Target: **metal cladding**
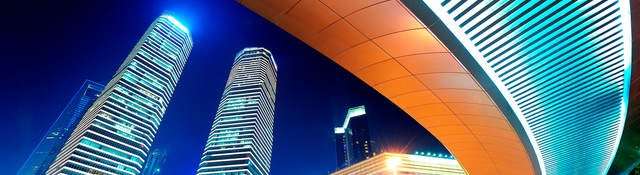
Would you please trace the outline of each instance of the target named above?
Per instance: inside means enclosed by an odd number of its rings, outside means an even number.
[[[630,51],[629,6],[626,1],[426,1],[414,0],[338,1],[324,0],[276,1],[238,0],[245,6],[303,41],[340,65],[371,86],[410,115],[444,144],[470,174],[560,174],[565,173],[588,174],[601,174],[607,171],[619,142],[625,117],[629,89]]]
[[[264,48],[251,47],[243,49],[236,56],[211,129],[197,173],[199,175],[215,174],[219,175],[230,174],[242,174],[265,175],[269,174],[273,139],[273,130],[277,69],[272,53]]]
[[[640,163],[640,136],[640,7],[640,0],[632,0],[630,4],[631,9],[632,29],[632,48],[633,46],[632,53],[633,57],[631,81],[629,95],[629,101],[627,110],[627,117],[624,130],[616,156],[609,170],[608,174],[630,174]]]
[[[606,173],[616,152],[624,124],[628,99],[631,52],[629,4],[619,1],[434,1],[424,0],[427,5],[451,31],[488,75],[506,99],[525,129],[540,163],[543,174],[602,174]]]
[[[55,122],[49,129],[28,159],[25,162],[17,174],[20,175],[40,175],[45,173],[45,172],[53,162],[73,130],[81,120],[83,116],[95,101],[103,90],[105,86],[87,79],[75,94]]]
[[[244,0],[241,3],[306,43],[349,71],[379,92],[403,110],[437,138],[456,158],[469,174],[535,174],[536,163],[532,161],[528,152],[528,142],[522,140],[520,133],[492,99],[486,90],[468,70],[430,29],[431,24],[422,22],[399,0],[355,1],[314,0],[292,1],[276,1]]]
[[[191,50],[192,46],[192,41],[187,29],[171,16],[164,14],[155,20],[150,26],[133,50],[122,64],[101,95],[86,113],[65,144],[46,174],[127,174],[134,175],[140,173],[163,116]]]

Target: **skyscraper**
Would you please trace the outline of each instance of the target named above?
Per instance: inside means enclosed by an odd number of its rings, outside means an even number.
[[[251,47],[243,49],[236,56],[217,111],[197,173],[199,175],[211,174],[224,175],[239,175],[243,174],[264,175],[269,174],[273,137],[273,128],[276,86],[276,77],[277,67],[270,51],[264,48]]]
[[[356,163],[371,157],[373,157],[374,153],[372,149],[372,143],[369,132],[368,121],[365,115],[366,115],[365,107],[362,105],[357,107],[349,108],[343,125],[343,126],[334,128],[334,132],[336,136],[336,145],[338,169],[340,169]]]
[[[156,149],[150,153],[145,162],[144,169],[143,167],[142,173],[139,174],[141,175],[157,175],[161,173],[163,164],[165,163],[167,155],[166,151]]]
[[[17,174],[22,175],[39,175],[44,174],[48,167],[54,160],[71,133],[82,117],[98,97],[105,86],[87,79],[75,94],[51,127],[49,129],[45,135],[30,156],[25,162]]]
[[[192,48],[192,41],[187,29],[171,16],[167,14],[163,14],[153,22],[117,71],[100,96],[85,114],[65,144],[46,174],[84,174],[88,173],[97,174],[140,174],[141,170],[170,99]]]

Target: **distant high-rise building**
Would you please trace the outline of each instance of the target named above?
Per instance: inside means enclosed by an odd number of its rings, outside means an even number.
[[[404,154],[390,153],[382,153],[371,158],[349,166],[331,174],[332,175],[463,175],[467,174],[466,172],[455,159],[436,157]]]
[[[117,71],[100,96],[85,114],[65,144],[46,174],[140,174],[141,170],[164,114],[192,47],[192,40],[186,28],[168,14],[164,14],[153,22]]]
[[[43,175],[49,166],[54,160],[62,147],[69,137],[71,133],[82,117],[98,97],[105,86],[87,79],[75,94],[59,116],[47,132],[30,156],[23,165],[17,174],[22,175]]]
[[[139,174],[141,175],[159,175],[162,170],[162,167],[166,160],[167,155],[165,151],[157,149],[156,149],[150,153],[145,162],[144,168],[143,168],[142,173]]]
[[[241,175],[245,174],[260,175],[269,175],[273,136],[273,129],[277,67],[271,53],[266,48],[244,48],[236,56],[217,111],[197,173],[199,175],[211,174],[222,175]]]
[[[336,136],[336,143],[337,157],[338,169],[351,165],[371,157],[375,155],[372,149],[372,142],[370,138],[368,122],[364,105],[348,109],[348,111],[343,126],[334,128],[334,132]]]

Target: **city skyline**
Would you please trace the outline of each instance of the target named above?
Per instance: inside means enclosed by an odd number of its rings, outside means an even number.
[[[271,174],[327,173],[335,169],[335,144],[332,130],[337,123],[342,121],[347,107],[363,104],[372,107],[371,112],[381,115],[372,121],[373,132],[381,133],[377,139],[387,149],[410,147],[406,150],[429,147],[437,151],[446,151],[439,143],[404,113],[353,76],[294,38],[262,20],[256,15],[234,2],[225,2],[220,6],[207,2],[191,2],[189,7],[164,2],[164,7],[157,6],[144,11],[138,9],[146,3],[119,4],[115,3],[84,5],[80,8],[50,4],[39,12],[45,14],[54,9],[68,9],[59,14],[61,20],[45,21],[49,23],[43,31],[54,32],[53,28],[65,28],[67,32],[81,35],[51,35],[43,32],[29,34],[50,42],[67,42],[46,47],[31,47],[53,53],[46,56],[33,56],[44,51],[21,52],[27,57],[41,60],[47,64],[31,64],[30,68],[23,66],[23,60],[19,59],[9,63],[12,67],[2,70],[12,72],[19,68],[35,70],[27,72],[18,79],[6,80],[17,86],[5,86],[7,92],[11,91],[22,96],[11,108],[25,110],[24,101],[36,99],[30,96],[40,96],[40,102],[31,101],[28,108],[36,108],[46,102],[33,116],[14,112],[8,108],[2,109],[12,116],[20,116],[13,118],[4,118],[5,122],[20,124],[18,135],[6,135],[17,141],[11,144],[20,149],[11,153],[10,157],[21,157],[34,150],[31,139],[42,138],[42,125],[51,125],[47,118],[60,109],[55,104],[68,98],[62,93],[39,94],[40,91],[29,89],[41,86],[45,83],[56,92],[70,91],[78,87],[64,87],[74,79],[94,79],[102,83],[111,78],[115,69],[122,62],[121,58],[129,52],[141,34],[140,28],[148,27],[148,22],[158,16],[160,12],[167,9],[176,12],[178,20],[187,26],[194,36],[194,49],[164,119],[153,147],[167,149],[167,164],[173,165],[164,168],[163,173],[172,174],[195,173],[215,110],[217,100],[222,92],[232,60],[211,58],[229,58],[234,56],[237,50],[250,46],[264,46],[277,53],[279,72],[281,72],[278,90],[287,94],[280,93],[276,106],[288,106],[293,108],[286,110],[276,110],[276,125],[274,129],[274,143]],[[302,159],[311,164],[300,164],[295,167],[286,166],[300,153],[315,157]],[[1,170],[10,174],[16,171],[20,162],[3,162]],[[223,21],[231,20],[229,14],[238,14],[232,19],[251,23],[233,23],[227,27],[213,27]],[[87,37],[105,41],[101,47],[91,47],[83,42]],[[224,43],[215,39],[222,36],[234,36]],[[397,124],[383,130],[380,124],[384,123]],[[65,69],[56,69],[53,65],[65,63]],[[257,27],[270,35],[252,32]],[[302,128],[298,123],[317,123]],[[298,134],[300,129],[308,130],[303,137]],[[23,86],[24,80],[33,82],[33,85]],[[85,65],[105,65],[87,69]],[[47,79],[56,79],[58,83],[47,83]],[[204,24],[211,25],[206,28],[216,32],[204,31]],[[16,51],[29,47],[16,45]],[[216,10],[203,10],[198,7],[216,8]],[[315,79],[301,84],[300,80]],[[111,10],[121,12],[109,15]],[[62,39],[57,36],[66,36],[70,38]],[[199,15],[193,16],[195,8]],[[97,35],[84,35],[84,33],[94,33]],[[23,44],[38,44],[37,41]],[[9,99],[13,98],[12,94],[7,94]],[[48,71],[59,72],[41,74]],[[298,145],[308,145],[304,149]],[[53,59],[52,55],[60,55]],[[38,116],[38,120],[31,120]]]
[[[298,2],[246,0],[235,2],[181,1],[163,0],[154,2],[98,2],[44,3],[39,6],[18,2],[9,5],[6,31],[0,34],[6,40],[4,69],[0,69],[4,84],[0,88],[2,118],[1,137],[11,141],[0,146],[7,158],[0,161],[0,171],[14,172],[22,165],[14,160],[27,160],[44,136],[57,132],[45,131],[57,124],[53,121],[76,87],[70,85],[90,78],[108,86],[83,117],[48,170],[48,174],[88,172],[95,173],[139,174],[149,150],[164,149],[168,166],[161,174],[187,174],[225,171],[237,166],[237,170],[262,174],[329,174],[343,160],[355,157],[348,154],[341,159],[339,152],[349,152],[349,119],[366,119],[371,138],[355,139],[354,145],[364,143],[364,152],[410,153],[414,151],[452,155],[469,174],[596,174],[626,172],[639,161],[634,150],[637,113],[637,74],[637,62],[638,34],[630,31],[638,29],[636,8],[627,1],[547,1],[486,2],[452,1],[392,0],[358,2],[314,0]],[[245,117],[223,112],[255,107],[256,100],[243,98],[225,101],[244,91],[230,86],[235,78],[248,82],[253,75],[235,76],[245,68],[236,64],[242,54],[233,51],[254,46],[270,48],[263,60],[271,61],[274,75],[258,82],[269,84],[258,89],[272,101],[258,108],[256,117],[245,118],[253,122],[244,123]],[[234,130],[221,129],[228,124],[256,128],[249,140]],[[223,167],[224,155],[240,155]],[[367,106],[367,111],[351,115],[357,105]],[[278,93],[275,101],[275,69],[278,69]],[[174,11],[176,15],[157,15],[164,10]],[[270,52],[277,53],[277,67]],[[228,139],[245,146],[237,148]],[[147,31],[140,37],[140,30],[146,27]],[[267,51],[248,52],[261,55]],[[358,114],[371,114],[364,118]]]

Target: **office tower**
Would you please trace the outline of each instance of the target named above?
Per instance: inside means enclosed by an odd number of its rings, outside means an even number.
[[[164,14],[153,22],[147,30],[112,78],[101,95],[85,114],[58,155],[46,174],[139,174],[146,158],[172,94],[192,48],[192,41],[186,28],[168,14]]]
[[[17,174],[22,175],[40,175],[45,173],[49,166],[54,160],[62,147],[69,137],[71,133],[82,117],[98,97],[104,88],[104,85],[88,80],[87,79],[75,94],[59,116],[47,132],[30,156],[25,162]]]
[[[390,175],[445,175],[443,174],[452,175],[463,175],[467,173],[455,159],[437,157],[403,154],[385,152],[368,159],[352,165],[331,174],[332,175]]]
[[[236,56],[213,123],[197,173],[199,175],[208,175],[212,174],[223,175],[239,175],[243,174],[264,175],[269,174],[273,137],[273,129],[277,67],[271,53],[267,49],[251,47],[243,49]]]
[[[156,149],[150,153],[145,162],[145,164],[141,174],[139,175],[159,175],[162,170],[162,167],[166,160],[167,155],[166,151],[158,150],[160,149]]]
[[[336,145],[338,169],[351,165],[371,157],[375,154],[372,149],[372,143],[369,132],[368,122],[366,115],[365,107],[363,105],[348,109],[348,111],[343,126],[334,128],[334,132],[336,136]]]

